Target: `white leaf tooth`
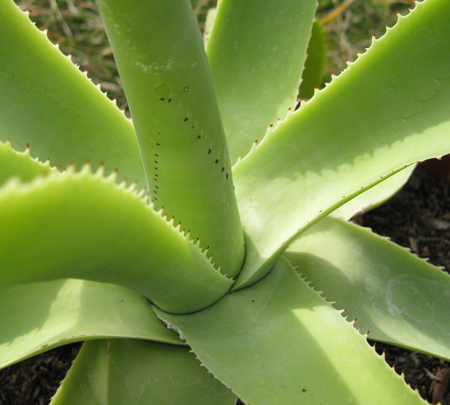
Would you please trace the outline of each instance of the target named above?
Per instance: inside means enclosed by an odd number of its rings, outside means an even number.
[[[65,169],[63,173],[63,175],[67,176],[70,175],[76,175],[76,167],[74,163],[70,163]]]
[[[239,156],[235,164],[236,165],[240,163],[242,159],[242,158],[243,157]]]
[[[145,187],[139,190],[136,189],[135,193],[137,197],[144,201],[150,206],[151,206],[151,202],[148,201],[148,196],[147,187]]]
[[[42,161],[37,157],[32,157],[31,154],[31,148],[29,144],[28,144],[23,152],[15,150],[12,145],[11,141],[9,138],[4,142],[0,141],[0,142],[11,150],[18,154],[21,154],[27,156],[34,161],[44,166],[48,166],[51,169],[55,169],[56,167],[51,166],[49,158],[44,161]]]
[[[94,177],[105,177],[105,171],[104,164],[101,163],[94,174]],[[111,178],[113,178],[113,176],[110,176],[105,179],[109,180]]]
[[[377,39],[375,34],[373,34],[371,38],[371,43],[370,47],[373,46],[374,43],[377,42],[378,39]]]
[[[30,146],[28,143],[25,150],[23,153],[25,155],[31,156],[30,155]]]
[[[89,176],[94,176],[94,173],[93,173],[90,161],[86,161],[83,165],[78,173],[75,173],[75,166],[72,167],[74,168],[69,168],[71,169],[73,174],[80,176],[80,177],[88,175]],[[68,171],[69,174],[69,169]]]
[[[254,151],[258,146],[258,140],[255,140],[252,145],[250,152],[250,153]]]
[[[137,181],[135,181],[131,183],[130,184],[126,189],[126,191],[131,193],[132,194],[138,195],[139,193],[137,189]]]
[[[182,229],[181,228],[182,225],[180,220],[177,224],[174,219],[175,218],[172,218],[173,222],[177,225],[173,227],[175,228],[175,229],[184,236],[184,233]]]
[[[50,164],[50,160],[49,158],[43,163],[41,163],[45,166],[49,166],[47,167],[52,168]]]
[[[159,208],[160,209],[156,211],[162,218],[164,217],[163,212],[164,214],[164,207],[163,205]],[[151,205],[154,209],[155,203],[154,205],[154,201],[152,201]]]
[[[322,90],[317,87],[315,87],[314,90],[313,98],[319,93],[322,91]]]
[[[307,103],[306,99],[302,98],[303,99],[300,99],[299,107],[298,107],[297,111],[301,110],[302,107]]]
[[[133,183],[128,184],[128,179],[126,178],[119,183],[118,184],[119,188],[120,188],[123,190],[128,192],[131,188],[131,192],[132,194],[134,189],[133,187]],[[114,170],[114,172],[116,175],[117,177],[118,170]]]

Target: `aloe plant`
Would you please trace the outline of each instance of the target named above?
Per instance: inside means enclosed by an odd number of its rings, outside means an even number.
[[[0,225],[0,359],[2,368],[68,342],[86,341],[51,404],[235,404],[239,398],[246,404],[315,404],[322,403],[395,404],[424,403],[366,342],[367,337],[450,360],[450,276],[369,230],[347,222],[354,214],[382,203],[403,185],[416,162],[450,152],[450,3],[445,0],[422,1],[342,73],[293,112],[317,0],[256,2],[249,0],[222,0],[205,48],[188,0],[142,1],[97,0],[129,103],[131,121],[36,28],[11,0],[0,0],[2,39],[0,43]]]

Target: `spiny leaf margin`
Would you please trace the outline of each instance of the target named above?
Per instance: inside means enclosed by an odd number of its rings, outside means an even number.
[[[309,281],[316,290],[325,291],[326,298],[334,302],[334,307],[346,311],[344,315],[351,319],[357,318],[356,327],[364,334],[368,332],[371,339],[411,349],[450,361],[450,346],[447,341],[450,334],[450,317],[448,311],[448,304],[450,300],[450,276],[424,260],[416,257],[405,249],[373,233],[368,229],[334,218],[325,218],[294,241],[284,253],[297,268],[298,272]]]
[[[0,331],[0,368],[6,367],[17,362],[66,344],[93,339],[118,338],[128,338],[150,340],[179,345],[183,344],[176,334],[172,333],[157,319],[146,298],[137,293],[115,285],[81,280],[60,280],[0,287],[0,317],[2,324]]]
[[[138,193],[133,185],[127,188],[125,184],[117,185],[115,173],[105,178],[101,169],[94,173],[87,164],[80,173],[70,169],[63,174],[50,175],[45,178],[39,177],[30,183],[23,184],[13,179],[0,188],[0,221],[2,225],[0,255],[3,266],[0,284],[5,285],[65,278],[78,278],[121,285],[142,294],[170,312],[187,312],[199,310],[213,303],[227,292],[233,282],[215,269],[202,251],[186,235],[187,231],[183,230],[147,204],[147,198],[142,191]]]
[[[246,262],[235,287],[241,288],[254,282],[265,274],[278,253],[284,249],[286,243],[317,220],[357,195],[413,163],[433,157],[439,157],[450,151],[448,109],[450,94],[450,3],[442,0],[430,0],[416,4],[416,8],[408,16],[404,17],[379,40],[375,40],[370,49],[330,84],[282,122],[248,155],[233,168],[238,201],[247,244]],[[279,212],[277,216],[272,215],[274,208]]]
[[[73,162],[79,170],[86,161],[90,161],[95,170],[103,162],[107,174],[119,168],[118,180],[128,178],[130,182],[138,181],[141,188],[145,185],[145,176],[135,135],[133,125],[115,105],[72,62],[70,57],[63,55],[58,48],[48,40],[46,31],[41,31],[29,20],[28,12],[22,12],[12,0],[0,0],[0,20],[2,40],[0,47],[0,140],[4,142],[9,138],[14,149],[24,150],[27,144],[31,146],[34,157],[38,157],[40,161],[45,161],[49,158],[53,164],[63,169]]]
[[[280,258],[266,277],[250,287],[229,294],[208,309],[189,315],[170,315],[155,309],[161,319],[176,326],[203,364],[218,378],[233,390],[245,403],[257,404],[303,404],[334,403],[336,398],[362,404],[382,403],[395,405],[399,403],[424,404],[420,396],[405,385],[403,378],[395,373],[356,330],[328,303],[301,278],[285,258]]]

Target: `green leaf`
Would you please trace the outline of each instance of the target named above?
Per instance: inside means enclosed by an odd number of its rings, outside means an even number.
[[[122,339],[113,339],[109,341],[86,342],[81,352],[81,357],[76,360],[66,379],[58,391],[52,405],[62,404],[67,405],[85,403],[90,404],[93,396],[97,401],[92,404],[118,404],[177,405],[181,404],[198,405],[235,405],[237,397],[210,374],[189,351],[189,348],[141,341]]]
[[[55,171],[55,169],[51,168],[48,161],[44,164],[30,157],[30,149],[26,148],[24,152],[18,152],[12,149],[10,141],[4,143],[0,141],[0,187],[9,180],[14,177],[25,182],[30,181],[39,175],[44,175]]]
[[[357,196],[338,208],[329,215],[336,218],[342,218],[348,220],[357,214],[361,214],[377,207],[384,203],[403,187],[410,177],[417,165],[411,165],[361,194]]]
[[[355,326],[363,333],[369,332],[370,339],[408,348],[450,361],[450,316],[449,312],[450,292],[450,275],[414,256],[403,248],[361,227],[335,219],[328,218],[321,221],[291,244],[285,254],[297,268],[298,272],[309,281],[316,290],[324,291],[328,300],[335,302],[335,308],[347,310],[343,315],[350,319],[358,319]]]
[[[221,113],[230,151],[231,161],[234,165],[239,156],[243,157],[250,151],[252,144],[263,139],[270,125],[275,125],[279,119],[285,119],[289,109],[293,109],[295,105],[308,43],[317,3],[315,0],[274,0],[261,2],[250,0],[222,0],[219,4],[213,28],[207,43],[207,51]]]
[[[315,89],[321,86],[326,64],[326,55],[325,36],[323,28],[319,20],[315,20],[312,29],[311,38],[308,45],[307,56],[303,73],[302,80],[299,91],[299,98],[304,99],[309,99],[313,97]]]
[[[190,237],[200,240],[200,247],[208,249],[207,254],[221,271],[229,277],[235,277],[241,269],[244,257],[244,241],[235,197],[228,151],[201,36],[189,0],[181,0],[125,2],[119,0],[99,0],[98,4],[110,40],[129,104],[138,139],[151,196],[157,209],[164,207],[164,212],[183,228],[191,231]]]
[[[450,152],[450,109],[450,2],[443,0],[416,3],[416,8],[406,17],[401,17],[397,25],[372,44],[371,48],[326,88],[276,127],[252,153],[234,167],[234,177],[241,218],[246,236],[247,253],[244,268],[235,286],[242,287],[256,281],[268,271],[277,254],[285,248],[287,242],[318,220],[362,192],[412,163]]]
[[[60,280],[11,286],[0,288],[0,316],[2,327],[0,331],[0,368],[6,367],[16,362],[65,344],[84,340],[117,337],[152,340],[174,344],[181,344],[176,334],[167,330],[154,314],[147,299],[136,293],[115,285],[76,280]]]
[[[138,181],[142,188],[145,183],[145,177],[132,124],[116,106],[66,57],[47,39],[46,32],[39,31],[29,19],[27,13],[23,13],[11,0],[0,0],[0,24],[1,28],[0,57],[0,140],[4,142],[9,138],[15,150],[25,150],[28,143],[31,147],[33,155],[42,161],[51,160],[51,164],[63,168],[74,162],[78,169],[89,160],[95,170],[103,161],[107,173],[119,169],[118,179],[128,178],[131,182]]]
[[[52,399],[51,405],[109,405],[107,399],[108,377],[108,362],[109,358],[108,353],[111,344],[111,340],[91,340],[84,343],[73,364],[58,390]]]
[[[144,201],[142,193],[138,194],[131,188],[116,184],[114,175],[104,178],[101,170],[93,175],[88,166],[80,173],[69,172],[36,179],[33,183],[21,184],[16,181],[9,182],[0,189],[0,221],[2,228],[0,235],[0,258],[2,265],[0,276],[0,285],[7,285],[67,278],[78,278],[121,285],[142,294],[170,312],[185,312],[198,310],[216,301],[228,291],[233,282],[215,270],[197,246],[189,241],[182,230],[163,217]]]
[[[184,315],[169,315],[157,309],[158,316],[178,328],[197,356],[210,371],[247,403],[254,405],[263,404],[334,404],[339,397],[339,403],[371,404],[425,404],[418,394],[407,387],[402,377],[396,374],[353,327],[317,293],[310,288],[295,272],[285,259],[280,259],[270,273],[255,285],[228,295],[209,308],[194,314]]]

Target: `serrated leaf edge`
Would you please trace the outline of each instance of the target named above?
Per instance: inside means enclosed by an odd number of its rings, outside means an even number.
[[[52,46],[58,50],[60,54],[72,64],[78,71],[81,75],[85,76],[88,81],[96,88],[97,88],[100,93],[119,110],[127,120],[131,120],[131,118],[127,117],[125,113],[125,110],[118,107],[116,99],[111,99],[107,96],[107,92],[104,92],[101,87],[101,83],[95,84],[92,80],[88,75],[88,71],[82,71],[79,65],[75,63],[72,59],[72,54],[65,55],[62,51],[59,44],[56,44],[51,41],[48,36],[48,29],[44,28],[43,30],[39,29],[34,21],[30,17],[30,10],[23,11],[17,6],[20,10],[27,18],[36,29],[36,31],[40,33]]]
[[[56,170],[49,174],[44,176],[37,176],[30,182],[22,182],[19,178],[14,177],[7,181],[0,189],[0,199],[12,193],[19,194],[25,194],[30,190],[39,187],[49,187],[51,182],[62,182],[69,176],[76,178],[89,177],[94,180],[95,179],[108,183],[140,200],[147,208],[157,214],[166,224],[171,226],[178,234],[184,238],[194,247],[199,250],[201,254],[214,270],[227,280],[232,282],[232,279],[221,273],[219,266],[217,269],[211,257],[207,257],[208,248],[201,249],[199,239],[189,238],[190,230],[182,229],[181,223],[174,223],[174,218],[169,218],[164,212],[163,207],[156,211],[153,202],[149,202],[149,195],[146,191],[146,188],[138,190],[135,182],[128,186],[126,179],[117,183],[117,171],[114,171],[105,177],[104,166],[100,166],[95,172],[92,169],[91,164],[87,161],[78,172],[74,165],[70,165],[61,173]],[[29,147],[24,153],[29,154]]]

